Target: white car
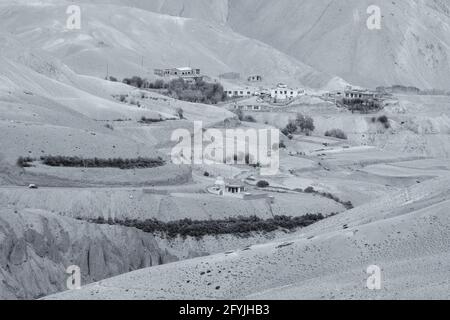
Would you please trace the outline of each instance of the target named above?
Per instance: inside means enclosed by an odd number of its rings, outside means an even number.
[[[38,186],[34,184],[29,184],[28,188],[31,189],[38,189]]]

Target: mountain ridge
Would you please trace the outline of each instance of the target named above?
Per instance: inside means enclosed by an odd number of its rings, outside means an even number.
[[[388,86],[396,84],[416,86],[425,89],[441,89],[450,90],[448,83],[450,79],[450,35],[444,31],[450,29],[450,4],[440,0],[420,0],[391,2],[379,0],[353,0],[345,2],[330,0],[281,0],[276,2],[265,0],[251,0],[243,2],[238,0],[218,1],[209,4],[201,0],[191,1],[161,0],[151,6],[138,0],[129,4],[148,10],[173,15],[178,15],[211,21],[230,26],[235,31],[251,38],[259,40],[323,72],[336,75],[353,84],[375,88],[377,86]],[[380,6],[381,12],[381,30],[369,30],[365,24],[369,16],[366,9],[372,5]],[[115,3],[125,3],[121,0],[116,0]]]

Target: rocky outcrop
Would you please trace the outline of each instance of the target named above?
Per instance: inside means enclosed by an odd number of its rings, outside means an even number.
[[[105,225],[97,225],[60,216],[43,211],[31,210],[24,210],[20,212],[9,210],[1,210],[0,215],[0,299],[31,299],[57,292],[67,290],[66,283],[68,276],[66,269],[73,264],[80,267],[82,278],[82,285],[138,269],[170,262],[178,260],[165,249],[160,249],[152,235],[144,233],[136,229]]]

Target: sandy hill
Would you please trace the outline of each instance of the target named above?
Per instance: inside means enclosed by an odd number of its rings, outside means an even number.
[[[205,125],[217,123],[234,115],[221,108],[173,100],[153,93],[145,93],[123,84],[106,81],[95,77],[78,75],[58,59],[50,56],[41,50],[28,47],[21,41],[10,35],[2,33],[0,38],[6,45],[0,49],[0,127],[2,131],[1,148],[1,157],[13,163],[20,156],[38,157],[45,154],[62,155],[76,155],[88,157],[121,157],[154,156],[163,142],[170,142],[171,132],[179,127],[191,127],[191,121],[170,121],[151,126],[140,125],[137,121],[143,116],[150,118],[174,118],[177,108],[182,108],[187,119],[204,121]],[[140,105],[120,102],[113,97],[122,94],[127,95],[140,102]],[[127,121],[119,123],[114,121],[119,119]],[[109,123],[115,130],[105,127]]]
[[[314,0],[289,0],[279,1],[275,7],[272,1],[262,1],[256,0],[246,1],[243,9],[241,1],[231,1],[228,23],[237,31],[254,38],[259,39],[307,63],[320,70],[339,75],[348,81],[360,85],[371,86],[396,84],[413,85],[426,88],[438,88],[449,89],[448,82],[450,72],[449,55],[450,36],[446,29],[450,23],[449,6],[448,2],[435,0],[393,1],[354,0],[350,1]],[[366,23],[369,16],[366,12],[369,5],[377,5],[381,8],[382,20],[381,30],[374,31],[367,28]],[[282,17],[284,24],[277,23]]]
[[[357,0],[345,1],[323,0],[283,0],[275,2],[268,0],[252,0],[246,1],[234,0],[209,2],[200,0],[194,1],[158,0],[152,1],[153,5],[146,5],[147,1],[136,0],[131,4],[142,8],[178,16],[189,17],[211,20],[230,26],[235,31],[255,39],[260,40],[322,71],[337,75],[352,83],[371,87],[396,84],[413,85],[425,88],[436,88],[449,89],[448,83],[450,71],[448,50],[450,45],[450,37],[447,31],[450,21],[450,9],[448,1],[436,0],[417,0],[409,1]],[[382,24],[381,30],[371,31],[365,26],[369,16],[366,11],[370,5],[377,5],[381,8]]]
[[[280,81],[301,83],[308,86],[317,87],[340,84],[340,80],[328,74],[316,71],[312,68],[262,42],[248,38],[232,31],[229,27],[216,22],[165,15],[131,7],[122,2],[115,5],[100,3],[82,3],[82,23],[81,30],[68,31],[65,26],[68,15],[64,14],[70,2],[39,1],[20,4],[3,3],[0,7],[0,25],[2,31],[11,33],[32,48],[41,49],[60,59],[77,73],[105,78],[108,64],[109,74],[121,78],[134,75],[153,76],[153,68],[159,68],[190,65],[200,67],[204,73],[214,76],[231,71],[237,71],[244,75],[256,73],[265,75],[275,82]]]
[[[51,299],[107,299],[218,298],[231,299],[235,298],[304,299],[348,299],[365,298],[369,299],[398,298],[449,298],[449,269],[444,267],[449,258],[449,216],[447,212],[449,197],[449,179],[440,179],[417,185],[329,219],[309,227],[296,235],[273,243],[254,246],[246,249],[141,270],[89,285],[80,290],[66,292],[49,297]],[[367,268],[372,265],[381,267],[382,281],[381,290],[370,291],[366,288]]]

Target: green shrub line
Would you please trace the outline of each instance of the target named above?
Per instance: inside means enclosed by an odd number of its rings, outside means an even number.
[[[41,156],[40,161],[45,165],[54,167],[99,168],[112,168],[129,169],[152,168],[162,166],[166,163],[162,158],[148,158],[140,157],[132,159],[114,158],[103,159],[99,158],[85,158],[79,157],[57,156]],[[17,161],[17,165],[22,168],[26,167],[30,167],[32,162],[37,161],[35,158],[25,157],[20,157]]]
[[[330,193],[326,192],[321,192],[314,189],[312,186],[308,187],[304,190],[300,189],[295,189],[295,191],[303,193],[315,194],[332,200],[343,205],[347,210],[350,210],[354,208],[353,203],[350,201],[342,201],[341,199],[334,195]]]
[[[229,234],[244,237],[249,237],[252,232],[258,232],[267,233],[279,230],[287,230],[292,231],[296,229],[305,227],[327,218],[319,212],[318,214],[307,214],[303,216],[294,217],[290,216],[275,216],[269,219],[262,219],[256,216],[245,217],[241,216],[237,217],[232,217],[222,220],[198,220],[186,219],[168,222],[163,222],[155,219],[141,220],[134,219],[118,220],[99,218],[85,220],[91,223],[116,225],[136,228],[147,233],[160,233],[171,239],[175,238],[179,236],[183,238],[192,237],[199,239],[208,236],[216,236]],[[336,215],[335,212],[329,216]]]
[[[156,119],[154,118],[148,118],[144,116],[142,116],[140,120],[137,122],[144,124],[149,124],[153,123],[164,122],[165,120],[161,118]]]

